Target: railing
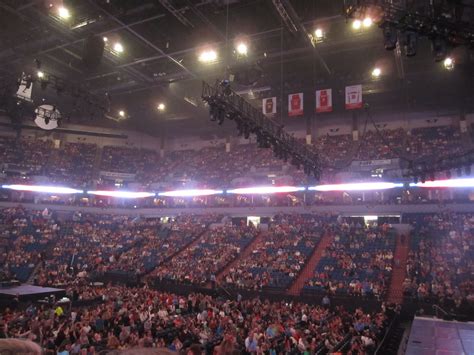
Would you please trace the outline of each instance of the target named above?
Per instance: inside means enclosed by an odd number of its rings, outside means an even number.
[[[443,315],[447,316],[451,314],[445,310],[438,305],[434,304],[432,308],[434,309],[436,317],[439,318],[441,317],[439,317],[439,313],[440,311]]]
[[[398,315],[395,315],[392,319],[388,327],[387,328],[383,338],[382,339],[376,349],[374,353],[374,355],[383,354],[383,352],[381,353],[380,351],[386,340],[388,335],[389,335],[393,328],[394,324],[396,324],[397,321],[398,323]]]

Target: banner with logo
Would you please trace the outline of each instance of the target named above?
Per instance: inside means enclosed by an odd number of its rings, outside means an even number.
[[[303,93],[296,93],[294,94],[290,94],[288,97],[288,115],[291,117],[303,115],[304,110],[303,109]]]
[[[316,93],[316,113],[332,112],[333,107],[332,104],[332,89],[324,89],[322,90],[317,90]]]
[[[358,109],[363,107],[362,94],[362,85],[355,85],[351,86],[346,86],[345,91],[345,108],[349,110],[350,109]]]
[[[262,111],[264,115],[268,116],[276,114],[277,110],[276,105],[276,97],[272,97],[268,98],[264,98],[262,101]]]

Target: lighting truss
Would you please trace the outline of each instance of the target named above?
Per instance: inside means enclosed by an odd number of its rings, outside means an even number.
[[[274,120],[268,117],[264,116],[262,112],[251,105],[242,97],[231,90],[229,83],[225,81],[221,82],[217,81],[215,85],[212,86],[203,81],[202,98],[209,106],[211,115],[211,120],[222,124],[225,119],[234,120],[240,133],[248,139],[250,134],[255,134],[260,148],[272,148],[276,156],[281,159],[288,160],[298,168],[302,166],[307,175],[312,175],[319,180],[321,172],[320,158],[317,152],[311,149],[283,130],[282,126]]]
[[[411,11],[402,5],[403,1],[398,3],[392,0],[345,0],[344,10],[347,18],[361,18],[368,14],[375,14],[378,25],[383,28],[388,24],[398,31],[415,31],[418,35],[432,38],[441,37],[448,41],[453,45],[474,45],[474,28],[471,24],[457,20],[455,16],[451,17],[445,15],[435,10],[434,6],[431,6],[430,11]]]

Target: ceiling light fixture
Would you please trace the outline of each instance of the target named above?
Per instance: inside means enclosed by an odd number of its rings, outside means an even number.
[[[366,17],[363,21],[362,23],[365,28],[368,28],[372,26],[373,22],[373,21],[370,17]]]
[[[200,62],[207,63],[215,62],[217,59],[217,52],[214,50],[206,50],[200,53],[199,58],[198,58]]]
[[[382,73],[380,68],[377,67],[373,69],[372,73],[372,77],[376,78],[380,77],[381,73]]]
[[[61,7],[58,8],[58,13],[59,17],[65,20],[69,19],[71,15],[70,14],[69,10],[66,8],[61,6]]]
[[[236,49],[238,54],[244,56],[246,56],[248,53],[248,46],[244,42],[240,42],[237,46]]]
[[[123,53],[124,49],[123,45],[121,43],[117,42],[118,43],[115,43],[113,48],[115,52],[119,53]]]
[[[361,28],[362,24],[363,23],[359,20],[354,20],[352,23],[352,28],[355,30],[359,30]]]

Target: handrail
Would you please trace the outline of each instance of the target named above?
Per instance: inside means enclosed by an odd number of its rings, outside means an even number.
[[[225,288],[220,284],[218,284],[218,288],[222,289],[228,296],[228,297],[232,297],[232,294]]]
[[[386,332],[385,332],[384,336],[377,347],[374,353],[374,355],[378,355],[380,350],[386,339],[391,330],[392,330],[393,326],[394,325],[396,320],[398,320],[398,315],[395,315],[387,328]]]
[[[445,310],[438,305],[434,304],[436,305],[434,305],[431,307],[435,310],[436,314],[435,312],[437,318],[439,318],[438,313],[438,311],[440,311],[445,315],[449,315],[450,313]]]

